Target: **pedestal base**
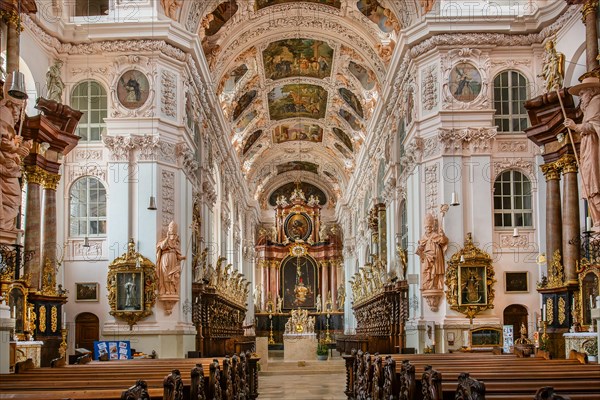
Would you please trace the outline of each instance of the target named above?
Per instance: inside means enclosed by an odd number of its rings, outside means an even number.
[[[284,361],[311,361],[316,359],[316,353],[318,341],[317,342],[316,334],[307,334],[303,335],[283,335],[284,351]]]
[[[34,366],[38,369],[41,365],[41,353],[42,345],[45,343],[41,341],[18,341],[16,344],[16,358],[15,362],[17,363],[28,359],[32,359]]]

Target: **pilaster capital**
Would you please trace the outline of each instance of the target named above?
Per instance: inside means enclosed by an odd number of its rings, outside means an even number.
[[[45,174],[45,178],[43,184],[44,189],[48,189],[56,191],[57,188],[60,181],[61,175],[47,172]]]
[[[577,173],[578,170],[577,161],[574,155],[570,154],[565,154],[556,162],[559,164],[563,174],[572,173]]]
[[[26,165],[23,170],[25,178],[28,184],[32,184],[43,185],[46,175],[46,171],[40,167],[36,165]]]
[[[541,166],[542,173],[543,173],[546,179],[546,181],[555,180],[559,180],[560,178],[560,165],[556,162],[551,162],[553,163],[548,163]]]

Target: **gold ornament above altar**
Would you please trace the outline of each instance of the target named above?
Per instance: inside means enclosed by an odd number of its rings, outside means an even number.
[[[463,314],[471,320],[479,313],[485,310],[494,308],[494,303],[495,292],[493,286],[496,281],[494,277],[495,275],[490,255],[477,247],[473,243],[471,233],[467,233],[465,241],[464,248],[453,254],[448,264],[445,283],[447,287],[446,298],[450,308]]]
[[[285,325],[285,334],[314,334],[315,317],[308,317],[308,310],[304,309],[291,310],[291,316],[288,320]]]
[[[109,305],[111,309],[110,314],[117,318],[125,320],[131,329],[138,321],[151,315],[156,301],[157,280],[154,263],[136,251],[134,240],[130,239],[127,252],[112,261],[109,265],[107,280],[108,295]]]

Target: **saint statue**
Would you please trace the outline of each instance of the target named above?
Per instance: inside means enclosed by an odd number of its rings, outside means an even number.
[[[262,284],[258,284],[255,286],[254,293],[254,304],[256,312],[261,312],[262,310]]]
[[[276,313],[280,314],[283,312],[282,309],[283,303],[283,299],[278,295],[277,294],[276,309]]]
[[[63,60],[54,60],[54,64],[49,67],[46,75],[47,83],[46,81],[47,89],[47,99],[55,101],[61,104],[62,100],[62,95],[65,85],[61,77],[61,68],[63,64]]]
[[[543,77],[546,83],[546,91],[549,92],[554,90],[556,85],[561,88],[563,84],[565,60],[564,54],[556,51],[554,40],[549,40],[545,46],[545,54],[543,62],[544,63],[540,77]]]
[[[187,258],[180,253],[180,240],[177,231],[177,224],[172,220],[168,227],[167,237],[160,241],[157,245],[157,252],[156,263],[158,282],[158,288],[159,294],[173,295],[177,295],[180,284],[180,277],[181,271],[180,262]]]
[[[136,309],[140,306],[137,300],[137,288],[135,283],[133,274],[132,273],[128,280],[125,284],[125,308],[130,309]]]
[[[337,306],[338,310],[343,310],[345,301],[345,289],[344,284],[340,284],[338,288],[337,295]]]
[[[444,259],[444,254],[448,245],[448,239],[441,228],[436,230],[437,220],[433,214],[427,214],[425,218],[425,235],[419,240],[416,254],[420,256],[421,263],[423,267],[422,272],[422,290],[443,290],[445,270]]]
[[[322,303],[321,296],[322,295],[318,294],[316,300],[316,312],[319,313],[322,311]]]
[[[22,158],[26,156],[29,152],[31,147],[31,141],[23,142],[23,137],[17,135],[14,127],[19,118],[21,107],[13,100],[6,98],[0,101],[0,132],[1,136],[0,147],[0,229],[12,232],[15,228],[15,219],[18,214],[22,195],[19,180],[21,173],[20,165]]]
[[[580,146],[580,171],[582,179],[582,191],[584,196],[587,197],[590,214],[593,221],[593,229],[599,232],[600,228],[600,114],[600,81],[594,77],[589,77],[584,79],[582,83],[574,86],[569,89],[569,93],[580,97],[580,108],[584,114],[583,119],[581,124],[577,124],[572,120],[568,118],[564,120],[564,125],[574,131],[580,133],[581,137]]]

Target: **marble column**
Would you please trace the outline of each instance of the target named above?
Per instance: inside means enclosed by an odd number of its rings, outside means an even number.
[[[598,0],[588,0],[582,8],[582,19],[586,28],[586,62],[587,70],[591,71],[599,67],[599,62],[597,58],[598,54],[598,32],[597,28],[598,6]]]
[[[570,284],[577,284],[577,280],[576,267],[579,260],[580,250],[578,239],[580,235],[579,206],[579,199],[577,175],[577,164],[573,155],[568,154],[563,156],[559,161],[561,164],[564,181],[563,208],[563,236],[562,240],[563,256],[563,262],[565,277],[565,283]]]
[[[47,173],[43,185],[44,190],[43,213],[42,219],[43,223],[43,230],[42,263],[42,268],[49,259],[51,265],[56,266],[57,254],[57,221],[56,198],[56,190],[60,180],[60,175],[51,173]]]
[[[330,287],[332,302],[332,310],[336,310],[337,308],[337,302],[336,304],[337,296],[337,277],[336,275],[337,271],[336,266],[334,261],[330,261],[329,264],[330,278]]]
[[[557,163],[549,163],[541,166],[542,171],[546,179],[547,188],[546,205],[546,256],[548,265],[551,263],[553,255],[558,250],[562,255],[562,214],[561,205],[560,182],[560,169]]]
[[[7,83],[10,84],[12,82],[8,82],[10,74],[14,71],[19,71],[19,60],[20,48],[19,37],[20,33],[16,25],[16,20],[15,23],[9,22],[6,24],[7,28],[7,36],[6,63]]]
[[[41,289],[40,276],[41,278],[41,256],[40,252],[41,240],[41,196],[40,187],[44,182],[45,172],[40,167],[33,165],[29,165],[24,167],[24,174],[27,184],[26,212],[25,229],[25,251],[33,255],[24,263],[24,276],[29,275],[32,286],[37,289]]]
[[[276,268],[277,270],[277,265],[276,261],[271,261],[270,264],[269,274],[270,284],[270,290],[271,300],[273,301],[274,305],[276,305],[277,297],[277,284],[276,279],[277,273]]]

